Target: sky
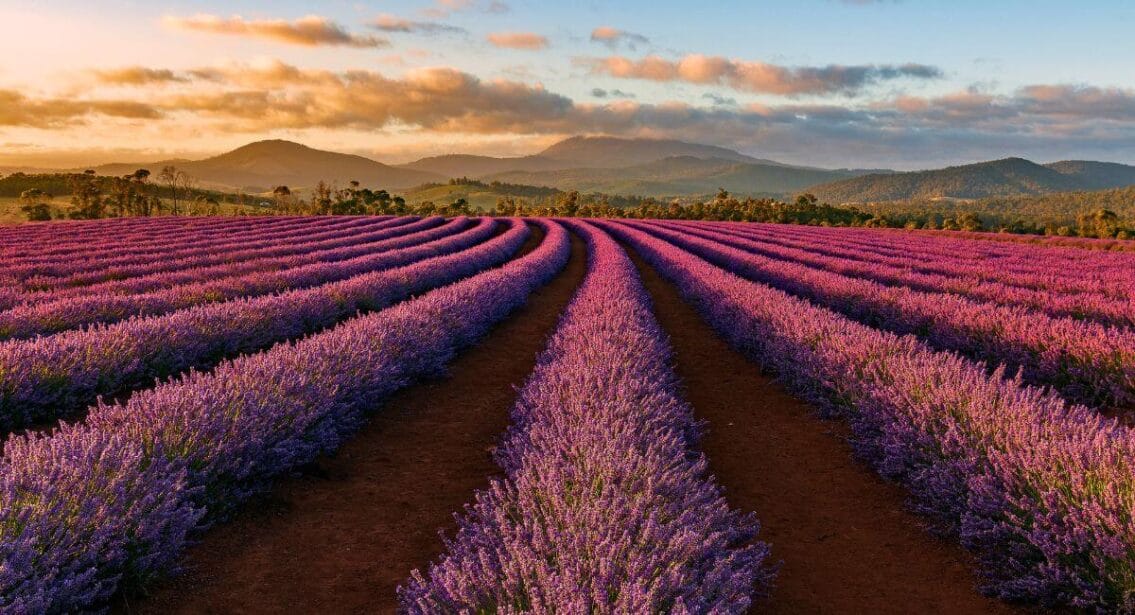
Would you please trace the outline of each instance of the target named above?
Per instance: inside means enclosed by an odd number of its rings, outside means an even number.
[[[1028,0],[751,0],[746,2],[466,0],[367,2],[248,2],[22,1],[0,0],[0,165],[60,167],[210,156],[259,139],[282,138],[395,163],[446,153],[525,156],[573,134],[668,138],[725,146],[762,158],[823,167],[915,169],[1015,156],[1041,161],[1094,158],[1135,164],[1135,3],[1124,0],[1066,1]]]

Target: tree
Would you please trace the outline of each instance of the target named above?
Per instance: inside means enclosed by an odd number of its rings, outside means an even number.
[[[38,188],[31,188],[22,192],[19,197],[22,204],[21,209],[26,215],[29,221],[47,221],[51,219],[51,208],[45,201],[50,200],[50,196],[44,191]]]
[[[158,177],[169,193],[172,201],[172,206],[170,213],[174,215],[178,215],[182,212],[179,204],[183,197],[193,189],[195,182],[189,174],[172,165],[168,165],[163,167]],[[146,177],[150,174],[147,170]]]
[[[74,208],[69,215],[72,219],[98,219],[104,217],[106,204],[104,200],[101,185],[93,170],[87,170],[82,175],[69,175],[69,182],[72,192],[71,202]]]
[[[274,188],[272,192],[276,205],[277,210],[284,210],[291,202],[292,193],[288,186],[284,185],[279,185]]]

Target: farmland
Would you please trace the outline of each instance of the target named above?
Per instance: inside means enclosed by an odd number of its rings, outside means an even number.
[[[408,216],[282,216],[129,218],[28,224],[0,229],[0,612],[314,612],[823,612],[1008,612],[1044,609],[1135,611],[1135,253],[1121,240],[1011,238],[989,234],[678,220]]]

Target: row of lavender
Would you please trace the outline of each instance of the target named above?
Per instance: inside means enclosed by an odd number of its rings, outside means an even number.
[[[527,255],[395,307],[349,321],[325,333],[222,364],[211,373],[192,373],[172,382],[135,394],[126,403],[98,407],[80,424],[66,424],[46,436],[26,435],[8,440],[0,466],[0,612],[26,613],[79,611],[104,601],[123,585],[135,584],[172,569],[189,535],[217,519],[276,475],[337,447],[365,415],[393,391],[442,369],[456,350],[470,344],[524,301],[529,293],[564,267],[571,249],[566,231],[554,223],[544,223],[548,231],[544,243]],[[493,264],[496,253],[466,256],[468,267],[478,270]]]
[[[456,219],[447,223],[438,217],[376,232],[360,238],[358,244],[352,244],[349,236],[343,239],[346,245],[326,253],[302,254],[288,259],[283,268],[273,268],[241,275],[241,264],[223,270],[189,271],[161,274],[161,278],[187,279],[180,283],[172,282],[156,290],[119,294],[110,292],[90,294],[15,306],[0,313],[0,339],[23,339],[98,324],[112,323],[132,317],[157,315],[201,304],[266,294],[327,283],[371,270],[391,252],[404,247],[435,240],[463,230],[473,224],[469,219]],[[139,289],[144,289],[151,281],[147,278],[138,278]],[[124,280],[115,286],[131,287],[137,280]],[[480,226],[491,226],[491,220],[480,220]]]
[[[495,456],[506,475],[481,492],[460,520],[460,531],[447,546],[447,554],[424,575],[416,570],[399,595],[406,613],[509,612],[633,613],[741,613],[749,609],[754,589],[767,590],[771,578],[766,545],[756,542],[757,524],[751,517],[731,511],[707,471],[705,458],[694,450],[700,427],[677,394],[679,383],[670,368],[671,352],[629,258],[609,236],[587,224],[572,224],[589,246],[589,270],[512,411],[513,424]]]
[[[1008,273],[1005,263],[995,259],[978,262],[969,262],[947,255],[920,254],[901,245],[883,248],[855,245],[834,245],[821,237],[792,233],[779,233],[762,229],[730,229],[709,225],[675,225],[671,227],[704,237],[729,242],[738,247],[755,250],[766,256],[791,260],[844,275],[869,279],[888,285],[906,286],[917,290],[958,294],[983,302],[1021,306],[1057,317],[1068,317],[1121,326],[1135,326],[1135,298],[1128,288],[1112,287],[1117,282],[1113,277],[1093,278],[1088,275],[1070,278],[1051,274],[1051,270],[1041,274]]]
[[[1011,245],[1004,247],[998,244],[956,239],[947,234],[931,237],[921,235],[869,232],[865,229],[846,229],[777,225],[746,225],[723,223],[703,223],[725,230],[764,237],[776,236],[804,239],[812,245],[837,246],[868,255],[911,256],[922,261],[913,265],[933,272],[950,274],[974,274],[983,279],[995,280],[1009,285],[1048,290],[1065,290],[1052,285],[1065,285],[1077,291],[1096,292],[1110,296],[1124,296],[1135,273],[1130,270],[1135,263],[1135,254],[1115,254],[1073,249],[1045,249],[1030,245]]]
[[[169,272],[301,254],[309,251],[343,247],[346,239],[398,228],[420,228],[415,217],[389,219],[355,219],[334,224],[306,225],[281,231],[234,232],[211,239],[171,245],[154,251],[134,251],[118,256],[99,255],[80,258],[68,257],[58,262],[30,264],[11,264],[6,269],[8,275],[19,278],[30,300],[67,291],[73,292],[92,285]]]
[[[257,253],[248,253],[246,249],[267,248],[276,250],[278,255],[298,254],[307,249],[303,242],[335,236],[344,239],[359,231],[387,229],[414,223],[414,218],[384,219],[359,218],[328,225],[329,218],[315,222],[291,224],[295,228],[270,230],[258,225],[252,230],[215,229],[203,230],[200,237],[187,240],[165,238],[159,229],[153,229],[154,236],[168,244],[152,252],[127,249],[126,255],[62,255],[50,264],[26,265],[11,259],[0,264],[0,309],[83,294],[137,292],[128,285],[148,282],[151,288],[160,288],[176,284],[177,269],[196,269],[212,264],[221,266],[256,260]],[[40,273],[50,272],[61,273],[65,277],[46,277]],[[59,241],[46,240],[43,249],[47,250]],[[106,243],[93,241],[93,246]],[[299,238],[301,245],[292,245]],[[147,280],[137,279],[149,275]]]
[[[0,255],[7,259],[35,258],[44,255],[83,254],[168,245],[186,238],[201,237],[202,232],[214,237],[219,233],[223,234],[278,227],[327,223],[323,217],[317,220],[310,217],[292,217],[174,218],[105,219],[96,221],[56,223],[43,225],[30,224],[0,229]]]
[[[0,433],[30,424],[67,416],[94,402],[97,395],[113,395],[188,369],[208,367],[228,356],[254,351],[328,327],[357,313],[377,310],[440,284],[451,282],[487,265],[503,262],[524,242],[530,230],[519,219],[502,222],[508,230],[495,237],[497,223],[486,218],[476,223],[460,219],[448,224],[466,230],[437,237],[425,236],[447,228],[443,226],[404,237],[412,244],[366,257],[364,268],[346,261],[326,267],[331,280],[320,278],[283,293],[206,304],[147,318],[135,318],[111,325],[67,331],[46,337],[0,342]]]
[[[718,267],[631,224],[602,223],[634,247],[680,289],[715,328],[737,348],[779,374],[785,383],[829,413],[846,418],[853,427],[857,449],[879,472],[908,486],[917,508],[980,555],[990,591],[1007,599],[1027,599],[1104,611],[1135,611],[1135,438],[1131,430],[1083,406],[1071,405],[1049,392],[1031,387],[954,354],[935,351],[917,338],[879,331],[776,289],[728,273],[746,269],[745,252],[718,254]]]
[[[1055,387],[1070,399],[1102,407],[1128,407],[1135,401],[1135,330],[1068,318],[1056,318],[1017,306],[1007,306],[980,302],[956,294],[918,291],[902,286],[889,286],[867,279],[839,274],[789,260],[764,256],[766,244],[718,238],[707,239],[694,232],[675,231],[657,223],[632,223],[637,227],[753,280],[777,287],[877,328],[923,337],[937,348],[962,352],[971,357],[1019,370],[1028,382]]]

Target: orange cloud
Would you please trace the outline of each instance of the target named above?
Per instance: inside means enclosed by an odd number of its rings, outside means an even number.
[[[0,126],[23,126],[37,128],[58,128],[81,123],[89,116],[98,115],[129,119],[157,119],[163,114],[152,105],[133,101],[117,100],[102,100],[92,101],[54,98],[32,99],[18,92],[10,90],[0,90]]]
[[[207,14],[200,14],[190,17],[166,16],[162,22],[169,27],[183,30],[261,38],[294,45],[309,46],[329,45],[362,48],[372,48],[389,46],[389,41],[374,36],[353,34],[326,18],[315,15],[309,15],[290,22],[285,20],[247,20],[237,15],[227,19]]]
[[[620,43],[626,43],[629,48],[634,49],[637,44],[649,44],[649,39],[642,35],[622,30],[609,26],[598,26],[592,32],[590,38],[592,42],[597,42],[602,43],[612,48],[616,47]]]
[[[168,69],[155,69],[136,66],[116,69],[96,70],[92,72],[97,81],[110,85],[128,85],[137,86],[171,82],[182,82],[189,81],[186,77],[179,75]]]
[[[854,66],[832,65],[820,67],[787,67],[752,61],[730,60],[722,57],[690,54],[675,61],[653,55],[637,60],[619,56],[581,60],[594,73],[620,78],[660,81],[682,81],[702,85],[723,85],[737,90],[791,96],[811,94],[853,94],[865,87],[881,81],[900,78],[930,79],[940,77],[942,72],[934,67],[916,64],[892,65],[866,65]]]
[[[505,48],[527,50],[540,50],[548,47],[549,43],[547,38],[539,34],[527,32],[501,32],[488,34],[487,40],[493,45],[499,48]]]

